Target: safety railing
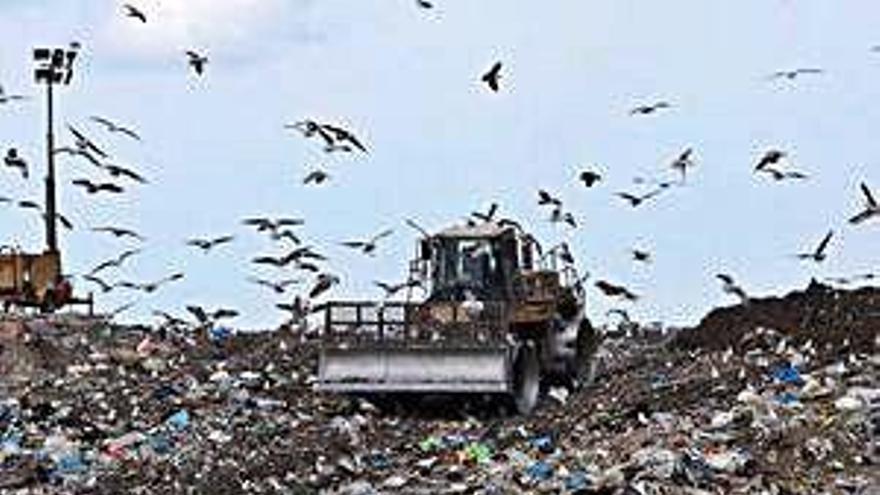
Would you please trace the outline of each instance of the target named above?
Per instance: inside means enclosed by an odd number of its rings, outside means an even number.
[[[505,341],[509,322],[508,305],[502,302],[441,302],[429,303],[354,301],[330,301],[315,308],[315,312],[323,312],[324,320],[320,337],[325,345],[338,346],[354,345],[403,346],[418,344],[436,346],[480,345]]]

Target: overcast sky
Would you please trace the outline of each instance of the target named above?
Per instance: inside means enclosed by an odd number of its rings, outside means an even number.
[[[0,106],[0,148],[18,147],[35,172],[26,182],[12,169],[0,169],[0,196],[41,199],[44,170],[44,93],[32,81],[31,48],[79,41],[83,46],[74,83],[59,94],[56,128],[61,144],[71,142],[62,124],[79,124],[119,162],[140,169],[152,182],[120,197],[89,197],[69,184],[76,177],[105,178],[86,162],[59,157],[60,208],[77,226],[73,232],[61,231],[65,273],[80,274],[132,244],[88,232],[89,227],[111,224],[134,228],[148,237],[143,254],[108,279],[153,280],[182,269],[187,279],[142,299],[127,318],[146,318],[155,307],[180,313],[184,304],[236,307],[245,314],[235,323],[246,326],[274,326],[282,320],[273,294],[244,281],[248,275],[274,275],[247,263],[253,255],[278,253],[270,241],[240,226],[242,217],[266,213],[305,216],[304,238],[331,257],[328,268],[344,278],[332,296],[378,297],[373,280],[401,280],[414,250],[415,233],[401,224],[408,215],[435,230],[497,200],[502,215],[518,218],[548,244],[568,239],[580,264],[592,277],[626,285],[643,297],[636,304],[619,304],[589,290],[589,316],[601,323],[609,307],[626,306],[637,319],[693,324],[714,306],[732,303],[713,275],[731,272],[748,291],[763,296],[805,286],[810,277],[849,275],[879,269],[880,221],[852,228],[845,220],[863,207],[857,184],[864,180],[880,194],[880,105],[880,51],[880,5],[867,1],[755,0],[585,1],[435,0],[436,9],[423,11],[407,0],[131,0],[150,18],[146,25],[122,15],[121,2],[84,0],[5,0],[0,3],[0,82],[7,92],[33,96],[24,104]],[[307,117],[354,129],[370,147],[369,155],[329,156],[282,125]],[[693,147],[697,165],[684,185],[633,211],[613,194],[619,191],[643,191],[632,180],[638,175],[672,178],[669,162],[686,147]],[[0,208],[1,242],[41,251],[44,241],[40,218],[19,209]],[[751,173],[756,161],[771,146],[791,152],[791,166],[812,176],[805,182],[777,183]],[[538,187],[559,194],[583,225],[575,231],[553,224],[535,202]],[[339,241],[368,236],[387,227],[396,230],[369,259],[338,246]],[[794,260],[791,254],[810,249],[832,228],[836,231],[827,260],[819,266]],[[187,237],[236,234],[236,241],[206,256],[183,245]],[[98,114],[138,128],[142,144],[105,132],[87,120]],[[501,91],[494,95],[479,83],[479,75],[498,59],[503,62]],[[204,77],[198,79],[186,68],[186,49],[202,51],[210,58]],[[801,67],[823,67],[825,74],[771,82],[769,73]],[[314,166],[326,167],[332,175],[329,185],[303,188],[301,178]],[[630,117],[632,106],[666,99],[674,107],[657,115]],[[599,169],[604,179],[589,191],[575,180],[578,170]],[[98,300],[105,310],[140,297],[120,290]],[[635,264],[627,251],[635,246],[655,253],[652,265]]]

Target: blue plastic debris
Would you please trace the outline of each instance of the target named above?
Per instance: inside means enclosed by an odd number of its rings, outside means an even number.
[[[71,474],[83,472],[87,470],[87,468],[81,453],[78,451],[71,451],[61,456],[57,461],[55,466],[57,474]]]
[[[529,466],[526,470],[526,474],[532,481],[545,481],[551,478],[553,474],[553,467],[544,461],[537,461]]]
[[[165,423],[169,426],[177,430],[182,430],[187,428],[189,424],[190,420],[190,415],[186,409],[181,409],[170,416],[166,419]]]
[[[231,336],[232,332],[229,328],[217,326],[210,329],[209,336],[211,340],[217,342],[217,341],[221,342],[226,340]]]
[[[555,443],[551,435],[542,435],[534,438],[530,441],[531,446],[536,449],[543,453],[549,454],[555,452]]]
[[[588,490],[591,484],[590,479],[584,471],[574,471],[567,476],[564,481],[564,486],[566,491],[577,493]]]
[[[382,470],[387,469],[391,467],[391,462],[387,455],[381,452],[373,452],[365,457],[365,462],[371,469],[378,470]]]
[[[786,406],[791,406],[795,405],[799,403],[799,399],[798,394],[788,391],[790,392],[785,392],[776,396],[776,402],[780,404]]]
[[[776,381],[787,384],[803,385],[804,381],[799,372],[792,364],[789,363],[774,369],[773,376]]]

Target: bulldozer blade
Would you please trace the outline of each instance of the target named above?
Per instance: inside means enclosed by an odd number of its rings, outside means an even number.
[[[326,348],[321,351],[317,388],[324,391],[350,393],[393,392],[447,393],[509,393],[513,384],[511,354],[507,347],[483,348],[384,348],[379,349],[359,348]]]

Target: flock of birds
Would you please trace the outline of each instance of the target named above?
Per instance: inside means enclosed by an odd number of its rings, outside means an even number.
[[[278,255],[257,255],[250,260],[253,265],[268,267],[283,273],[278,279],[250,276],[247,281],[285,298],[290,289],[306,283],[305,274],[314,277],[305,293],[276,304],[278,309],[289,314],[291,321],[301,320],[309,312],[310,302],[340,283],[340,277],[321,266],[329,258],[306,242],[298,230],[306,221],[301,218],[252,217],[242,220],[243,226],[251,228],[258,234],[267,236],[285,253]],[[67,124],[72,143],[52,150],[54,154],[85,160],[100,177],[78,177],[71,182],[89,196],[122,194],[130,187],[149,184],[148,180],[136,170],[112,163],[110,155],[81,129]],[[137,282],[121,280],[110,281],[107,276],[143,251],[140,247],[126,250],[78,276],[105,294],[121,289],[150,294],[185,277],[181,271],[154,280]],[[336,124],[307,119],[283,127],[301,134],[304,139],[317,141],[325,153],[369,153],[368,147],[354,132]],[[634,183],[651,186],[642,191],[618,191],[613,194],[631,208],[638,208],[687,181],[689,171],[696,166],[695,150],[689,146],[668,163],[677,179],[635,178]],[[753,170],[755,174],[765,174],[774,181],[807,180],[808,174],[791,168],[786,150],[769,149],[760,156]],[[578,219],[558,195],[542,188],[537,194],[537,206],[548,211],[548,222],[578,228]],[[376,254],[380,242],[393,234],[392,229],[385,229],[368,237],[344,241],[339,244],[369,257]],[[854,226],[880,216],[880,206],[865,182],[859,184],[865,207],[848,219]],[[200,325],[238,316],[238,311],[227,308],[208,309],[189,304],[184,308]],[[226,234],[215,237],[187,239],[186,245],[206,255],[237,240],[235,235]],[[140,142],[142,138],[133,128],[99,116],[91,116],[90,121],[108,133]],[[471,212],[467,223],[488,222],[523,230],[516,220],[498,217],[498,203],[492,203],[487,211]],[[606,280],[599,280],[593,285],[605,296],[636,302],[641,297],[625,287]],[[491,92],[502,92],[503,63],[496,60],[478,80]],[[30,176],[30,165],[14,146],[6,151],[3,163],[27,181]],[[835,230],[829,230],[814,249],[795,254],[796,258],[817,263],[824,261]],[[146,238],[134,230],[117,226],[98,226],[90,231],[144,244]],[[634,117],[644,117],[661,113],[674,107],[668,100],[636,105],[628,113]],[[406,289],[420,287],[417,281],[408,280],[397,283],[374,281],[375,286],[383,291],[386,300]],[[185,51],[187,64],[198,78],[205,75],[208,57],[191,48]],[[730,274],[718,273],[723,291],[747,302],[749,297]],[[769,78],[793,81],[802,76],[823,74],[817,67],[774,72]],[[582,170],[575,179],[587,189],[597,187],[604,179],[598,170]],[[128,3],[122,6],[123,16],[143,24],[153,21],[141,7]],[[332,178],[328,171],[318,168],[309,171],[302,181],[304,185],[319,186]],[[18,200],[0,196],[0,202],[47,215],[38,202],[26,199]],[[575,264],[569,246],[564,242],[551,249],[565,264]],[[162,319],[165,325],[187,325],[186,320],[163,311],[154,310],[154,315]],[[28,96],[7,93],[0,85],[0,105],[26,101]],[[649,263],[654,259],[649,251],[633,248],[630,252],[634,262]],[[829,280],[842,284],[875,278],[872,273],[851,278],[835,277]],[[404,222],[425,237],[429,233],[410,218]],[[434,5],[426,0],[415,0],[418,8],[431,9]],[[58,213],[58,220],[68,229],[74,228],[69,219]],[[608,311],[630,321],[626,311],[618,308]],[[129,309],[134,303],[130,303],[112,312],[116,314]],[[880,52],[880,46],[871,49]]]

